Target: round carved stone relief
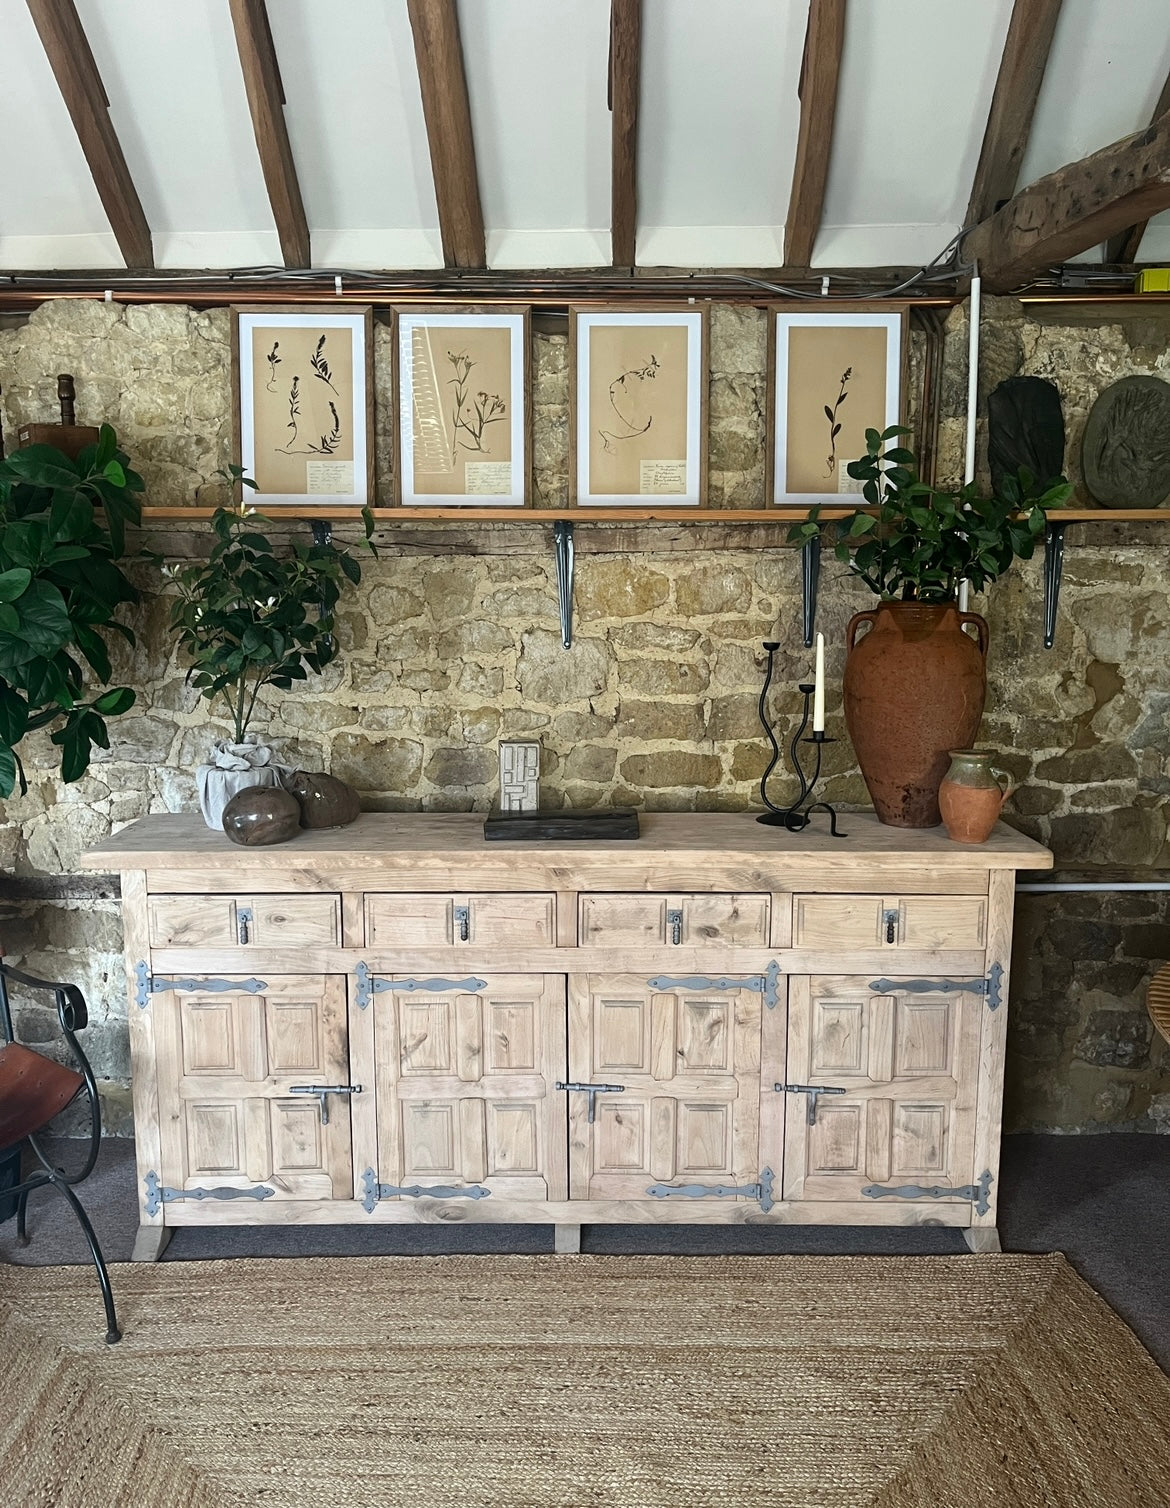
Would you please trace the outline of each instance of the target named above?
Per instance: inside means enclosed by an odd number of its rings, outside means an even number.
[[[1105,508],[1157,508],[1170,497],[1170,384],[1153,376],[1131,376],[1118,381],[1098,395],[1089,415],[1084,433],[1082,460],[1085,484],[1092,497]]]

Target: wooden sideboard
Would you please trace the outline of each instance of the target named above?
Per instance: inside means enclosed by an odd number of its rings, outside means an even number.
[[[1051,867],[1049,852],[1001,825],[984,846],[952,844],[942,832],[884,828],[871,814],[847,814],[845,839],[762,827],[746,814],[644,814],[639,841],[487,844],[475,814],[364,814],[355,824],[264,849],[237,848],[193,816],[147,816],[85,855],[87,868],[122,874],[141,1223],[135,1259],[157,1258],[172,1228],[183,1225],[482,1221],[555,1223],[557,1250],[576,1250],[582,1222],[942,1224],[962,1228],[972,1250],[994,1250],[1004,1053],[1015,871]]]

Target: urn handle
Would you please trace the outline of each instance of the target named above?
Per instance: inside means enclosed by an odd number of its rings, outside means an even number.
[[[984,617],[979,614],[966,612],[959,612],[959,619],[961,628],[971,623],[976,628],[978,645],[981,655],[986,658],[989,641],[988,625]]]
[[[1011,772],[995,766],[989,766],[992,775],[1002,790],[1001,806],[1012,796],[1019,787],[1020,782],[1015,779]]]
[[[847,651],[851,652],[855,648],[857,631],[862,623],[876,624],[877,615],[876,610],[870,610],[857,613],[851,618],[846,630],[847,646]]]

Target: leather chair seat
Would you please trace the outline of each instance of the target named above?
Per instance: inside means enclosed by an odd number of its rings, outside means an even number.
[[[0,1149],[5,1149],[40,1131],[83,1091],[86,1082],[81,1074],[18,1043],[0,1045]]]

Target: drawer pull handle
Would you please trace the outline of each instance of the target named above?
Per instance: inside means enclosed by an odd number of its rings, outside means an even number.
[[[253,912],[251,907],[237,907],[237,924],[238,940],[241,945],[246,945],[250,943],[250,927],[253,920]]]
[[[883,912],[883,919],[885,926],[885,940],[887,944],[894,944],[897,939],[897,933],[899,914],[896,909],[888,909]]]
[[[682,943],[683,913],[681,909],[671,909],[666,912],[666,918],[670,931],[670,943],[676,946]]]
[[[331,1094],[353,1095],[363,1093],[362,1085],[296,1085],[289,1088],[288,1093],[299,1095],[313,1095],[318,1097],[320,1117],[320,1124],[326,1127],[329,1123],[329,1115],[327,1101],[327,1096]]]
[[[454,917],[459,942],[469,942],[470,930],[470,922],[469,905],[454,906]]]

